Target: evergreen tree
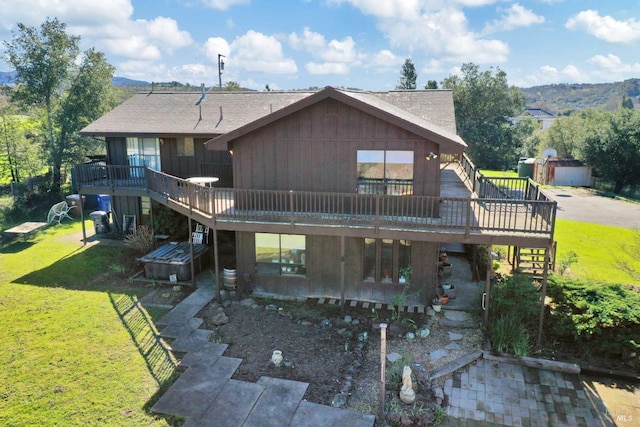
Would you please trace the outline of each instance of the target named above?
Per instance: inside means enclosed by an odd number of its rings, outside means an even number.
[[[415,90],[416,88],[417,75],[416,71],[415,66],[410,58],[407,58],[402,68],[399,82],[396,88],[399,89],[406,89]]]

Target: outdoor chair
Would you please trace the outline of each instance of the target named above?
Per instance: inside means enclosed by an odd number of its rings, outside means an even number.
[[[68,205],[66,201],[61,202],[57,203],[51,207],[48,213],[47,218],[47,222],[50,223],[57,221],[60,225],[61,220],[65,218],[74,219],[69,215],[69,211],[74,207]]]
[[[204,236],[202,232],[197,232],[197,231],[192,233],[192,243],[195,244],[203,244],[203,240]]]

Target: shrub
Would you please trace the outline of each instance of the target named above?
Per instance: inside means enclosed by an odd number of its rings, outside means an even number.
[[[154,239],[153,234],[151,228],[143,225],[142,225],[137,228],[136,234],[132,234],[126,235],[124,242],[125,245],[133,250],[136,254],[143,255],[149,253],[154,247]]]
[[[529,354],[534,335],[537,330],[539,315],[540,296],[535,282],[527,276],[520,274],[516,274],[496,282],[492,289],[490,303],[490,316],[488,329],[493,347],[499,351],[520,355],[525,355]]]
[[[638,351],[639,347],[635,341],[640,334],[640,293],[628,285],[586,282],[555,275],[550,275],[547,294],[552,299],[550,315],[545,319],[548,339],[566,342],[581,351],[583,357],[588,355],[610,358],[617,358],[629,353]]]

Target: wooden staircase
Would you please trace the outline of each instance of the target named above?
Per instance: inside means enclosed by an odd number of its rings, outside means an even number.
[[[511,261],[511,263],[515,271],[516,269],[525,274],[531,275],[534,279],[543,279],[545,260],[548,252],[548,248],[534,248],[514,247]],[[548,259],[549,260],[548,271],[553,271],[555,267],[555,249],[556,245],[555,243],[549,252]]]

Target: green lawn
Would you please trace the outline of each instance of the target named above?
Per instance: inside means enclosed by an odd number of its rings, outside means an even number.
[[[640,280],[632,277],[620,268],[619,263],[625,262],[632,266],[636,272],[640,272],[640,261],[633,259],[628,253],[639,235],[637,230],[566,220],[556,220],[555,240],[559,243],[556,258],[556,265],[565,253],[572,251],[578,254],[578,262],[571,267],[571,273],[581,279],[615,283],[640,285]]]
[[[169,383],[175,374],[175,366],[168,353],[155,338],[152,320],[162,315],[163,311],[148,312],[137,304],[138,298],[150,290],[127,282],[113,267],[122,261],[127,254],[122,248],[98,246],[86,248],[77,242],[61,241],[62,237],[81,230],[80,221],[48,228],[26,243],[19,240],[0,249],[0,371],[0,425],[12,426],[45,425],[156,426],[168,425],[167,420],[150,414],[149,407],[159,397],[158,391]]]

